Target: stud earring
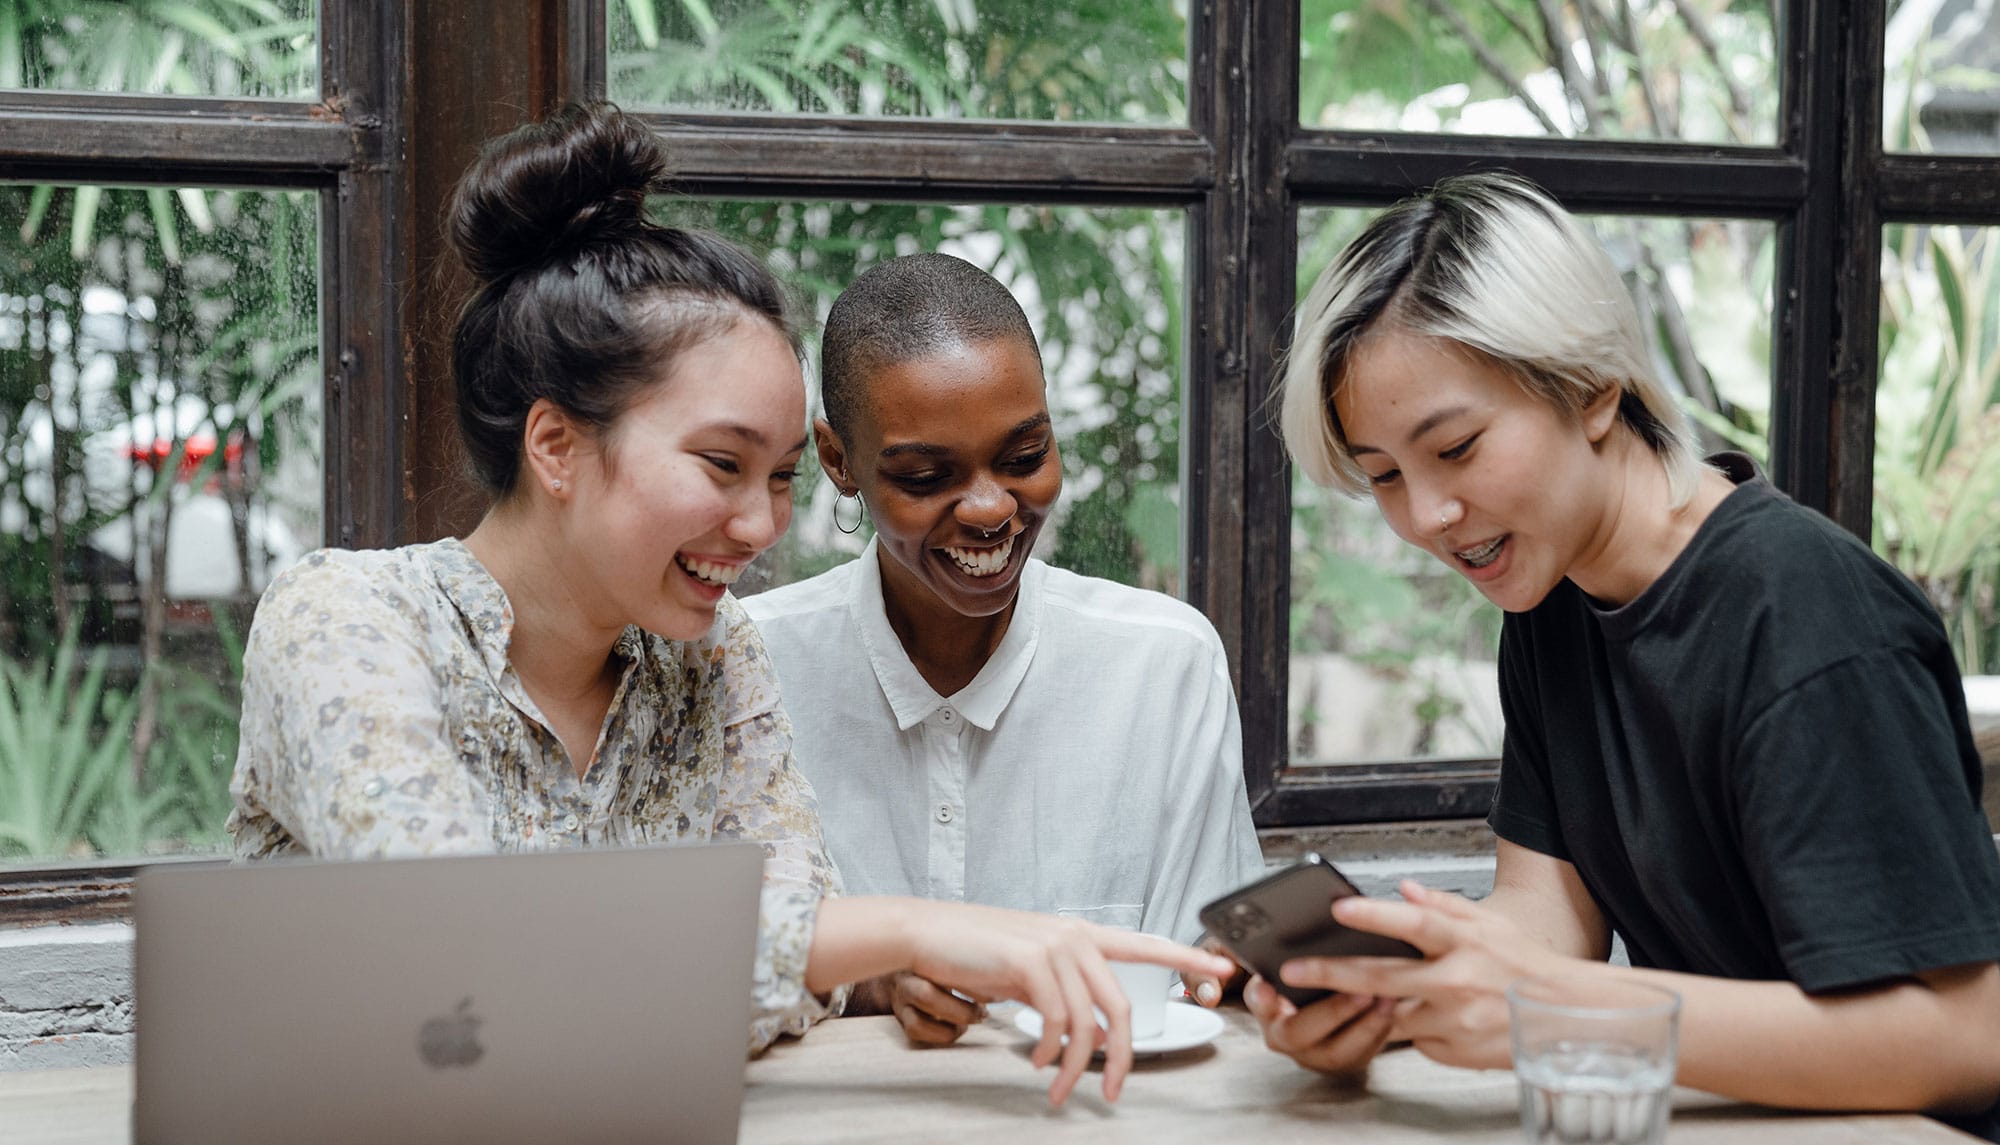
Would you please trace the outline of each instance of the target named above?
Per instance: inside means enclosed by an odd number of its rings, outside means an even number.
[[[551,480],[551,490],[555,492],[559,492],[564,488],[564,483],[560,478]]]

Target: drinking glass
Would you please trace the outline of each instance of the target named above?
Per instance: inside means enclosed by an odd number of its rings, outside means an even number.
[[[1513,1062],[1519,1084],[1521,1117],[1525,1140],[1533,1145],[1658,1145],[1664,1139],[1676,1066],[1680,996],[1673,991],[1639,982],[1595,977],[1549,977],[1518,980],[1508,988]]]

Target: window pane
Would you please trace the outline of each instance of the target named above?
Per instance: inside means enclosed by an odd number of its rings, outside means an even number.
[[[1888,150],[1949,154],[2000,154],[2000,7],[1968,0],[1891,0],[1885,43],[1884,144]]]
[[[173,3],[140,3],[105,0],[41,0],[37,2],[0,4],[0,88],[297,99],[313,99],[318,93],[318,0],[179,0]]]
[[[1459,574],[1397,539],[1371,503],[1321,489],[1300,478],[1293,483],[1288,734],[1295,765],[1338,764],[1425,757],[1496,758],[1502,730],[1495,658],[1502,615]],[[1769,223],[1707,220],[1593,218],[1590,224],[1625,276],[1655,341],[1657,367],[1698,423],[1705,450],[1741,449],[1766,462],[1770,402],[1771,270],[1774,230]],[[1356,209],[1302,209],[1299,294],[1373,215]]]
[[[1770,4],[1752,0],[1613,0],[1599,4],[1546,4],[1538,0],[1437,0],[1387,5],[1370,0],[1304,0],[1301,17],[1301,121],[1309,126],[1352,130],[1673,140],[1766,145],[1775,141],[1780,80]],[[1545,23],[1544,9],[1559,18]]]
[[[1963,675],[2000,676],[2000,228],[1892,226],[1885,230],[1874,484],[1874,541],[1877,551],[1916,581],[1944,617]]]
[[[608,0],[610,96],[631,106],[681,110],[787,112],[839,115],[957,117],[1138,123],[1183,123],[1186,119],[1186,0],[1084,0],[1056,5],[1036,0],[717,0],[702,5],[667,0]]]
[[[271,576],[321,541],[317,198],[313,193],[0,185],[0,261],[7,269],[0,281],[0,721],[24,732],[0,738],[0,860],[220,849],[235,751],[241,642],[257,595]]]
[[[931,250],[957,255],[991,271],[1019,299],[1040,341],[1065,477],[1063,493],[1034,554],[1060,567],[1171,593],[1180,589],[1179,449],[1184,227],[1181,212],[1127,208],[917,205],[835,202],[681,200],[664,204],[661,213],[680,224],[710,227],[767,253],[771,264],[812,306],[812,376],[817,359],[817,326],[842,288],[872,264],[899,255]],[[872,529],[842,535],[834,525],[835,492],[809,450],[796,485],[797,509],[790,531],[737,586],[744,593],[808,577],[849,559],[866,544]]]

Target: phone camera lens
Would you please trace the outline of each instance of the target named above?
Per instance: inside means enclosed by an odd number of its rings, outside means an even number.
[[[1227,913],[1227,934],[1233,941],[1240,941],[1268,925],[1268,919],[1258,907],[1250,903],[1242,902],[1231,905]]]

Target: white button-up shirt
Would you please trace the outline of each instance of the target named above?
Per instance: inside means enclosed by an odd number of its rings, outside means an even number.
[[[783,705],[793,718],[795,761],[817,791],[827,843],[850,894],[912,895],[1071,915],[1191,941],[1201,933],[1198,908],[1265,870],[1245,798],[1239,717],[1220,640],[1200,612],[1170,597],[1028,561],[1012,621],[999,646],[975,679],[952,697],[938,696],[912,663],[886,618],[876,547],[821,576],[743,600],[777,668]]]

